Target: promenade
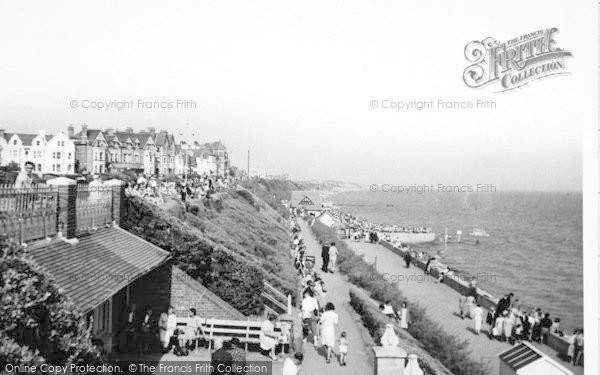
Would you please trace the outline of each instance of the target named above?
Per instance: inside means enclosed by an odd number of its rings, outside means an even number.
[[[489,363],[491,370],[491,374],[499,374],[498,354],[512,346],[507,343],[489,339],[487,335],[487,324],[483,324],[482,334],[478,337],[474,332],[474,321],[466,317],[463,321],[458,314],[458,307],[459,293],[441,283],[437,283],[430,277],[426,277],[423,270],[412,265],[409,269],[405,268],[405,264],[402,258],[382,246],[368,243],[345,240],[346,244],[358,254],[363,255],[366,261],[370,263],[376,262],[376,270],[396,280],[405,280],[397,283],[397,287],[401,290],[409,302],[414,302],[427,309],[427,314],[432,320],[441,324],[446,332],[469,342],[469,347],[473,359]],[[583,368],[573,366],[557,358],[555,351],[545,345],[533,344],[545,353],[576,374],[583,374]]]
[[[332,359],[331,363],[327,365],[323,350],[317,351],[310,342],[303,344],[304,360],[302,374],[325,374],[332,375],[353,374],[368,375],[373,373],[373,365],[370,354],[371,348],[366,346],[361,335],[362,326],[360,320],[356,321],[350,311],[349,300],[349,291],[351,284],[345,280],[344,276],[339,273],[331,274],[318,271],[319,276],[324,280],[327,293],[326,300],[334,304],[335,310],[339,317],[339,322],[336,332],[337,338],[342,331],[346,331],[349,343],[347,362],[347,366],[340,366],[336,359]],[[306,255],[316,256],[316,270],[321,268],[321,247],[313,236],[310,229],[303,220],[298,220],[301,230],[301,235],[306,246]],[[333,351],[337,354],[337,343]]]

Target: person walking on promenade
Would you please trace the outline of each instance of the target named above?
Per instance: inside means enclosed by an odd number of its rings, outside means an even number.
[[[329,250],[329,270],[332,274],[333,273],[335,272],[336,264],[337,260],[338,250],[335,245],[335,242],[332,242],[330,247]]]
[[[321,329],[321,340],[322,344],[326,347],[327,353],[326,358],[328,363],[330,363],[331,359],[332,350],[335,345],[336,338],[335,333],[335,328],[338,323],[338,315],[334,312],[335,308],[333,304],[330,301],[325,308],[325,312],[321,316],[319,322]]]
[[[325,305],[326,297],[326,291],[323,284],[324,284],[323,280],[318,277],[316,277],[314,285],[313,290],[315,297],[317,300],[319,306],[319,310],[324,309]]]
[[[494,308],[491,308],[486,317],[486,323],[488,326],[488,336],[491,340],[494,336],[492,333],[493,329],[495,325],[495,321],[497,316]]]
[[[330,247],[326,242],[322,247],[321,258],[322,256],[322,266],[321,270],[324,272],[326,272],[328,271],[329,261],[329,253]]]
[[[171,349],[171,338],[174,334],[176,329],[176,315],[174,314],[174,310],[172,306],[170,306],[168,310],[166,326],[165,339],[167,351]]]
[[[514,317],[513,317],[511,312],[510,312],[506,310],[503,313],[504,319],[503,326],[504,330],[503,335],[503,341],[509,341],[509,343],[512,339],[512,333],[514,325]]]
[[[339,341],[339,362],[341,366],[346,366],[346,360],[348,349],[347,335],[345,331],[343,331],[340,336]]]
[[[406,268],[408,269],[410,266],[411,261],[411,257],[409,251],[406,251],[404,255],[404,259]]]
[[[282,375],[296,375],[300,374],[302,366],[303,358],[303,352],[296,352],[293,361],[290,357],[286,358],[283,364],[283,370]]]
[[[480,334],[483,318],[483,311],[480,305],[481,304],[477,304],[473,311],[474,318],[475,332],[478,336]]]
[[[461,294],[460,298],[459,296],[459,310],[461,319],[465,320],[464,319],[466,311],[467,298],[464,294]]]
[[[315,310],[318,311],[319,307],[317,300],[314,297],[312,290],[307,290],[304,295],[301,305],[301,316],[303,323],[303,342],[307,342],[309,332],[313,339],[313,345],[317,347],[316,324],[314,313]]]
[[[406,302],[403,302],[402,305],[400,312],[400,325],[403,329],[407,330],[410,322],[410,317],[408,308]]]
[[[168,316],[168,312],[163,312],[160,316],[158,322],[159,334],[159,338],[161,346],[163,350],[168,346],[168,342],[166,336],[167,324]]]

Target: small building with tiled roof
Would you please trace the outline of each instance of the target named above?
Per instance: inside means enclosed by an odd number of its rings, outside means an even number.
[[[299,211],[303,210],[312,215],[318,215],[326,208],[320,195],[319,192],[307,191],[292,191],[290,203],[290,207]]]
[[[176,266],[170,253],[142,239],[119,227],[123,195],[123,184],[105,186],[105,193],[98,193],[92,202],[78,191],[87,187],[76,185],[74,180],[63,178],[53,180],[48,184],[64,186],[55,193],[44,191],[44,197],[57,193],[55,211],[48,213],[53,221],[47,220],[41,232],[27,228],[28,251],[34,261],[50,275],[77,309],[86,316],[93,338],[100,340],[107,351],[126,351],[132,339],[127,333],[129,312],[133,311],[133,326],[138,327],[147,309],[153,309],[152,319],[155,325],[161,313],[166,312],[169,306],[173,306],[177,317],[188,317],[190,307],[196,308],[200,317],[220,319],[246,320],[245,316]],[[8,225],[2,228],[13,228],[23,243],[23,232],[17,226]],[[49,240],[44,238],[58,234]],[[35,227],[40,226],[32,222]]]

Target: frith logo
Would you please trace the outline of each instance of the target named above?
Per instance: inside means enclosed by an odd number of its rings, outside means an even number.
[[[511,90],[521,87],[539,79],[568,73],[565,69],[565,58],[572,56],[571,52],[558,47],[554,38],[558,31],[557,27],[544,30],[540,30],[512,39],[505,43],[501,43],[490,37],[486,38],[481,41],[473,41],[466,45],[464,53],[467,60],[472,64],[465,69],[463,76],[465,84],[472,88],[478,88],[499,81],[502,88],[499,92]]]

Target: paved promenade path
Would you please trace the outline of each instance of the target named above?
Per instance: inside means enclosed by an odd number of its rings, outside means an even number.
[[[490,363],[491,369],[491,374],[499,374],[498,354],[511,347],[510,345],[496,340],[490,340],[487,336],[487,323],[482,325],[482,334],[478,336],[474,334],[474,321],[467,318],[463,321],[458,314],[458,305],[459,293],[443,284],[437,283],[431,278],[425,277],[424,271],[412,265],[409,269],[405,268],[404,259],[380,245],[345,240],[346,244],[358,254],[363,255],[366,261],[372,264],[376,260],[376,267],[379,272],[397,280],[404,280],[397,283],[398,287],[409,301],[417,303],[427,309],[428,316],[433,320],[441,324],[447,332],[460,338],[469,341],[473,359]],[[583,374],[583,368],[573,366],[556,358],[556,352],[547,346],[535,344],[545,353],[576,374]]]
[[[370,356],[371,348],[367,347],[361,337],[360,321],[356,321],[350,312],[349,299],[349,291],[351,284],[347,282],[341,274],[337,273],[333,274],[320,272],[321,262],[321,247],[313,236],[311,231],[303,220],[297,220],[302,229],[300,234],[304,240],[306,247],[306,254],[315,256],[317,273],[324,280],[327,293],[326,298],[327,302],[332,302],[339,317],[339,322],[336,332],[336,338],[339,338],[339,333],[346,331],[349,343],[347,362],[347,366],[340,366],[336,359],[332,357],[331,363],[327,364],[322,350],[318,352],[311,343],[303,343],[304,360],[302,374],[310,375],[315,374],[340,375],[345,374],[368,375],[373,374],[373,367]],[[337,342],[333,352],[338,353]]]

